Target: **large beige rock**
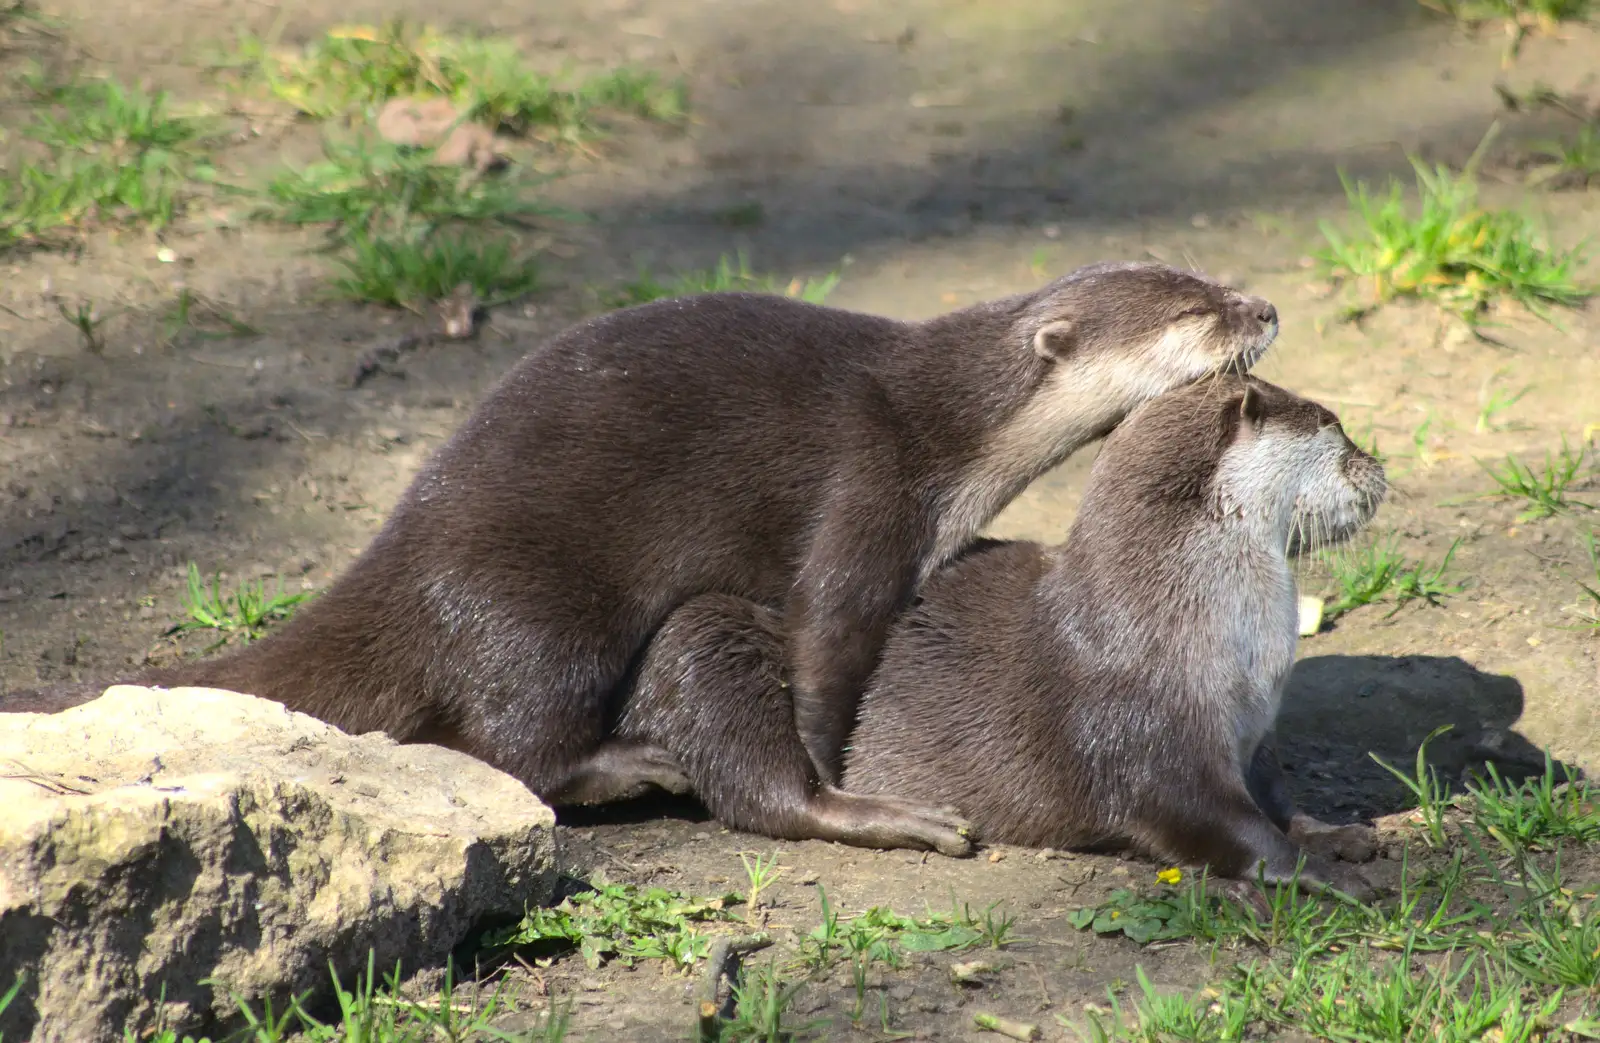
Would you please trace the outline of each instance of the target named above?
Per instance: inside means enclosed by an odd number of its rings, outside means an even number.
[[[329,961],[347,977],[366,966],[370,949],[381,969],[436,967],[485,914],[515,914],[548,897],[554,885],[551,812],[516,780],[463,754],[432,746],[400,746],[382,735],[351,736],[273,702],[217,690],[115,687],[93,702],[56,715],[0,714],[0,996],[22,970],[30,980],[0,1021],[3,1040],[72,1043],[123,1039],[124,1026],[143,1027],[164,985],[169,1023],[181,1027],[234,1012],[230,991],[244,998],[329,989]]]

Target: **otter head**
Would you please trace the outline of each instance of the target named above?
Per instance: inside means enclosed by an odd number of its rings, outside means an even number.
[[[1122,413],[1144,401],[1213,373],[1230,371],[1242,374],[1258,361],[1277,336],[1279,326],[1276,308],[1264,298],[1246,295],[1194,272],[1156,263],[1104,263],[1083,267],[1056,281],[1041,294],[1026,318],[1032,325],[1033,351],[1048,362],[1075,364],[1092,375],[1107,402],[1120,404]]]
[[[1371,519],[1388,490],[1382,465],[1347,438],[1336,415],[1321,405],[1255,377],[1223,374],[1164,395],[1134,413],[1109,439],[1096,468],[1111,467],[1110,495],[1137,509],[1195,511],[1215,523],[1235,523],[1285,552],[1337,543],[1349,538]]]

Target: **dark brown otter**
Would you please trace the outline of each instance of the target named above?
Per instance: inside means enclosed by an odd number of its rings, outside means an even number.
[[[841,748],[890,623],[925,577],[964,547],[1028,482],[1154,396],[1224,368],[1248,369],[1277,335],[1274,307],[1193,273],[1157,264],[1099,264],[1080,269],[1039,290],[912,324],[757,294],[718,294],[661,301],[612,313],[573,327],[522,360],[418,475],[369,548],[334,585],[274,635],[233,654],[144,677],[150,683],[218,686],[272,698],[353,732],[382,730],[399,739],[446,742],[510,772],[554,804],[606,801],[651,783],[681,789],[678,769],[651,747],[607,740],[630,665],[669,613],[697,594],[729,594],[780,610],[796,728],[822,783],[837,779]],[[878,801],[879,817],[899,820],[901,834],[947,851],[966,848],[957,819]]]
[[[1082,849],[1133,849],[1236,877],[1288,881],[1304,856],[1302,881],[1363,896],[1371,890],[1359,871],[1303,849],[1300,840],[1320,825],[1295,811],[1270,739],[1297,642],[1297,595],[1288,553],[1297,543],[1341,541],[1367,523],[1386,493],[1382,467],[1348,440],[1331,411],[1257,379],[1228,376],[1176,390],[1137,409],[1105,442],[1064,546],[985,541],[933,576],[890,633],[851,740],[844,779],[848,800],[881,794],[958,808],[985,841]],[[680,759],[695,789],[718,817],[731,825],[781,837],[803,836],[810,783],[783,692],[781,622],[774,612],[753,603],[715,596],[696,599],[674,613],[650,646],[618,730],[625,738],[659,745]]]

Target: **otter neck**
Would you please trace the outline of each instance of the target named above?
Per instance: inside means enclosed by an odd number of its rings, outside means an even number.
[[[1161,389],[1126,387],[1119,367],[1099,357],[1044,360],[1031,349],[1031,336],[1021,327],[1031,296],[1019,296],[981,305],[925,323],[920,331],[928,349],[923,355],[952,379],[951,400],[968,401],[966,444],[957,462],[962,471],[940,503],[933,550],[925,565],[923,579],[970,543],[1002,508],[1034,480],[1088,442],[1107,434],[1134,406]],[[945,351],[940,346],[960,338],[969,346]],[[947,414],[931,430],[950,430],[952,418]],[[967,365],[950,365],[965,354]],[[974,326],[982,332],[975,350]]]
[[[1110,663],[1137,662],[1148,672],[1152,698],[1189,700],[1186,716],[1199,726],[1220,728],[1232,737],[1242,766],[1273,725],[1298,641],[1297,585],[1286,553],[1290,516],[1236,511],[1217,513],[1212,505],[1179,513],[1170,505],[1151,504],[1140,519],[1130,518],[1127,509],[1080,517],[1040,589],[1042,608],[1058,636]]]

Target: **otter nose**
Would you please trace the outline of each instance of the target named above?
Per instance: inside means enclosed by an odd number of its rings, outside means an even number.
[[[1257,298],[1250,302],[1253,315],[1264,325],[1275,325],[1278,320],[1278,314],[1275,307],[1271,302]]]

